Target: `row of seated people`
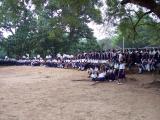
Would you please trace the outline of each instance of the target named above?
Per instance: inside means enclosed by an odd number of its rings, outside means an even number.
[[[82,59],[84,60],[71,60],[65,59],[67,60],[63,60],[57,59],[59,60],[53,59],[55,60],[48,60],[45,62],[43,64],[48,67],[64,68],[77,69],[83,71],[83,70],[87,70],[90,78],[94,81],[115,81],[115,80],[119,83],[117,84],[122,84],[123,79],[124,81],[125,75],[125,61],[117,61],[113,63],[112,61],[106,61],[98,60],[100,61],[94,60],[87,60],[89,61]]]
[[[95,64],[111,64],[109,65],[114,66],[112,65],[118,61],[119,60],[114,61],[116,60],[109,60],[111,61],[105,60],[84,60],[86,59],[80,60],[68,59],[64,60],[56,59],[50,60],[52,59],[46,60],[46,61],[42,59],[22,60],[8,59],[10,60],[2,60],[1,58],[0,63],[1,67],[3,65],[24,65],[39,66],[44,65],[48,67],[52,67],[67,68],[79,68],[81,70],[86,70],[90,65]],[[160,66],[157,65],[160,65],[160,61],[156,61],[154,58],[150,58],[148,59],[140,59],[142,60],[138,63],[134,63],[138,66],[139,72],[139,73],[143,73],[145,71],[154,71],[158,68],[160,68]],[[128,67],[130,67],[129,64]]]
[[[95,64],[99,64],[97,60],[79,60],[67,59],[63,60],[59,59],[50,59],[46,60],[40,59],[18,59],[20,60],[12,59],[0,59],[0,66],[6,66],[15,65],[19,66],[23,65],[32,66],[42,66],[51,67],[66,68],[77,68],[81,70],[87,69],[86,67],[93,63]]]
[[[0,66],[11,66],[15,65],[19,66],[23,65],[30,66],[31,65],[36,66],[40,66],[41,64],[42,63],[38,60],[26,60],[22,59],[18,60],[14,59],[6,59],[8,60],[4,59],[0,59]]]
[[[160,67],[160,49],[158,48],[154,48],[156,49],[126,49],[123,54],[121,50],[110,50],[101,52],[97,52],[81,53],[74,56],[71,57],[73,58],[62,58],[60,57],[52,59],[51,55],[48,59],[37,58],[39,59],[18,59],[20,60],[10,59],[0,60],[0,65],[28,65],[37,66],[44,65],[50,67],[69,68],[77,68],[81,70],[85,70],[85,69],[89,68],[90,65],[95,64],[110,64],[110,66],[113,66],[116,62],[125,61],[125,62],[129,69],[133,68],[131,67],[137,65],[139,70],[139,73],[143,73],[145,71],[153,71]]]

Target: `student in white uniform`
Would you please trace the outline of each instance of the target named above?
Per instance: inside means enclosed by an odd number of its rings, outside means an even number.
[[[119,80],[118,78],[118,84],[122,84],[122,82],[125,78],[125,65],[124,61],[121,61],[119,65],[119,69],[118,76]]]
[[[98,77],[96,72],[94,70],[93,72],[90,76],[92,79],[92,81],[96,81],[97,77]]]
[[[95,72],[98,74],[99,70],[97,66],[95,66],[94,71]]]
[[[114,65],[115,77],[116,81],[118,78],[119,65],[118,60]]]
[[[95,70],[91,67],[87,69],[87,70],[89,76],[88,77],[92,76],[91,75],[94,71]]]
[[[94,81],[105,81],[106,79],[106,71],[104,70],[100,70],[96,78],[92,79]],[[96,73],[95,74],[96,76]]]
[[[106,79],[106,72],[104,71],[100,71],[99,75],[98,73],[97,81],[105,81]]]

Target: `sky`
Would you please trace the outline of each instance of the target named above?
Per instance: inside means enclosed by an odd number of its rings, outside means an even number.
[[[11,33],[7,31],[0,29],[0,31],[3,31],[3,35],[6,39],[10,34],[11,36]]]
[[[88,25],[92,30],[93,28],[94,37],[95,37],[99,40],[106,38],[106,36],[107,36],[105,32],[105,27],[104,29],[103,25],[99,25],[95,23],[93,21],[88,24]]]
[[[92,30],[93,28],[94,36],[99,40],[106,38],[108,35],[107,34],[106,27],[103,25],[99,25],[92,21],[92,23],[91,21],[88,25]],[[100,8],[99,8],[101,12],[102,18],[103,20],[105,17],[105,12],[107,8],[106,3],[105,5],[105,0],[102,0],[103,6]],[[110,28],[109,25],[108,28]]]

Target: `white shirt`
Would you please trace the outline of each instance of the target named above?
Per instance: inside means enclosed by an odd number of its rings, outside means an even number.
[[[96,73],[92,73],[94,74],[91,74],[91,78],[97,78],[97,74]]]
[[[119,65],[119,69],[125,69],[125,65],[126,64],[122,63]]]
[[[94,70],[96,72],[98,72],[98,68],[96,66]]]
[[[118,69],[119,68],[119,64],[115,63],[114,66],[115,69]]]
[[[123,55],[121,54],[119,54],[119,62],[122,61],[123,57]]]
[[[50,59],[53,57],[50,55],[47,57]]]
[[[106,74],[106,72],[103,72],[99,74],[98,77],[99,78],[104,78]]]
[[[8,56],[5,56],[5,59],[8,59]]]
[[[40,58],[40,55],[37,55],[37,58]]]

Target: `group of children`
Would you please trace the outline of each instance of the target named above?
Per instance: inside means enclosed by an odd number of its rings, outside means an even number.
[[[121,84],[125,77],[125,71],[126,65],[131,71],[133,66],[138,66],[138,70],[140,74],[146,71],[153,71],[157,69],[159,64],[159,69],[160,67],[160,51],[159,47],[154,49],[125,49],[124,53],[122,50],[108,50],[100,52],[96,52],[80,53],[76,55],[66,55],[57,54],[57,56],[53,58],[51,55],[47,56],[44,59],[39,56],[32,59],[27,58],[23,57],[22,59],[17,59],[19,60],[6,58],[4,60],[0,60],[0,65],[22,65],[41,66],[51,67],[62,68],[74,69],[83,70],[87,70],[90,78],[94,81],[117,81],[119,85],[120,84]]]
[[[125,65],[124,61],[119,61],[121,62],[116,62],[113,64],[100,64],[100,66],[96,65],[90,66],[87,71],[88,71],[89,78],[90,78],[94,81],[107,81],[109,82],[116,81],[119,83],[117,84],[122,84],[125,78]]]
[[[147,72],[152,72],[152,71],[155,71],[156,67],[158,67],[158,65],[160,65],[160,63],[157,63],[157,61],[154,58],[148,58],[148,59],[145,59],[143,58],[141,60],[140,64],[137,64],[138,65],[139,73],[142,74],[142,73],[147,71]],[[156,63],[157,63],[157,64]]]

